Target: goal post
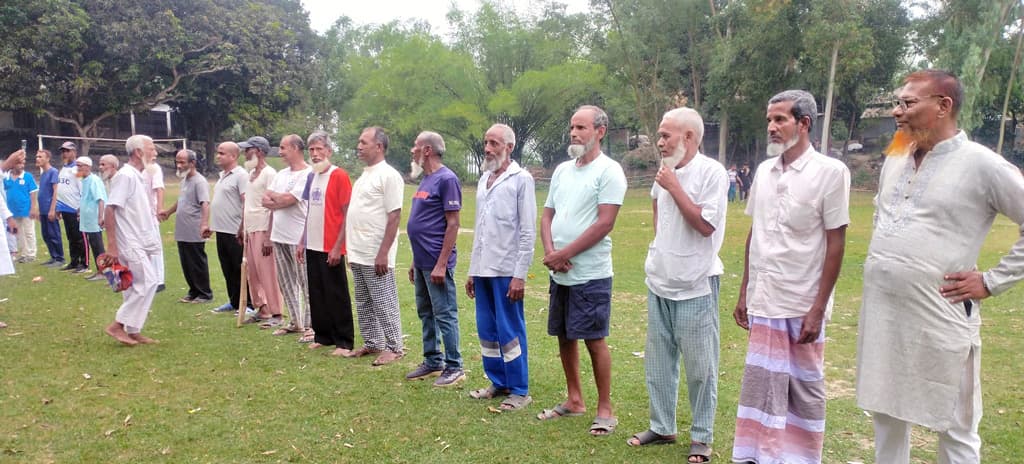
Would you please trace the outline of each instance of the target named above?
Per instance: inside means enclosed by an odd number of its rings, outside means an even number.
[[[63,136],[43,134],[37,134],[37,149],[47,149],[52,152],[58,152],[61,144],[65,141],[72,141],[80,146],[84,142],[88,142],[91,146],[96,145],[103,147],[117,146],[112,150],[115,155],[125,155],[124,145],[127,139],[116,139],[110,138],[88,137]],[[187,148],[188,142],[188,138],[165,138],[161,139],[156,138],[152,139],[157,146],[158,153],[175,152],[181,149]]]

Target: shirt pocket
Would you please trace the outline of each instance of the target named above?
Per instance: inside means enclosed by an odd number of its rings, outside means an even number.
[[[788,195],[783,200],[780,211],[781,215],[780,222],[789,229],[799,232],[808,232],[820,227],[821,221],[819,206],[820,200],[805,201],[795,197]]]

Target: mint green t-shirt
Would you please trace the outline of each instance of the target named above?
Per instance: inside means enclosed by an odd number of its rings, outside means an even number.
[[[627,187],[625,175],[620,165],[602,152],[596,159],[582,167],[577,167],[574,159],[564,162],[558,166],[553,174],[545,207],[556,210],[551,225],[552,240],[556,249],[562,249],[578,237],[598,219],[598,204],[622,205]],[[560,285],[568,286],[581,284],[591,280],[613,277],[611,254],[612,242],[608,235],[595,245],[570,259],[573,266],[568,273],[550,273],[553,280]]]

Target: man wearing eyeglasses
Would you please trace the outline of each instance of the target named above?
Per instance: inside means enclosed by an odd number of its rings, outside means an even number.
[[[857,404],[873,414],[877,463],[909,463],[911,424],[922,425],[938,432],[938,463],[980,463],[980,438],[977,428],[982,414],[980,379],[980,299],[1004,292],[1024,276],[1024,236],[996,266],[982,273],[976,267],[979,252],[998,212],[1024,225],[1024,181],[1016,167],[994,152],[969,140],[956,121],[964,91],[957,77],[945,71],[925,70],[909,74],[897,95],[892,113],[898,126],[896,139],[909,142],[890,146],[880,176],[873,233],[864,267],[864,285],[858,335]]]

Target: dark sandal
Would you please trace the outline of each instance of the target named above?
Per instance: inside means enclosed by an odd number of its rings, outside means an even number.
[[[707,444],[698,442],[692,442],[689,451],[688,462],[707,463],[711,461],[711,448]],[[691,461],[690,459],[695,457],[700,459],[697,461]]]
[[[648,430],[634,434],[626,443],[630,446],[661,445],[664,444],[674,444],[676,441],[676,435],[660,435],[648,429]]]

